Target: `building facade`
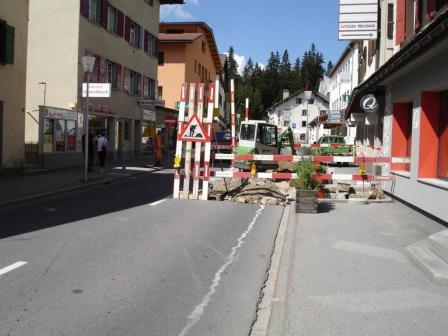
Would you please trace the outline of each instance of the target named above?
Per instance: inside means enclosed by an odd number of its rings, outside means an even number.
[[[295,143],[312,143],[318,141],[318,137],[323,135],[316,132],[312,132],[309,126],[310,122],[323,114],[326,114],[329,108],[329,103],[326,97],[318,93],[311,92],[309,97],[306,91],[302,90],[290,95],[286,89],[283,94],[283,100],[267,110],[268,117],[269,122],[277,126],[280,133],[284,131],[289,127],[292,129]]]
[[[0,168],[20,168],[24,163],[25,158],[24,137],[25,119],[26,71],[27,67],[26,60],[26,56],[28,32],[28,0],[19,0],[15,1],[0,1],[0,78],[3,78],[0,82]]]
[[[379,139],[382,156],[405,157],[410,158],[410,164],[396,164],[373,167],[378,172],[385,174],[391,173],[395,178],[395,182],[388,185],[387,191],[396,197],[444,221],[448,221],[448,211],[446,207],[448,200],[448,68],[445,63],[448,56],[448,1],[411,1],[397,0],[395,6],[393,34],[388,33],[388,37],[393,35],[394,47],[394,54],[388,59],[369,77],[360,84],[355,90],[350,103],[349,112],[362,113],[358,107],[362,98],[369,94],[375,97],[380,107],[375,116],[378,120],[375,136]],[[366,118],[370,112],[365,112]]]
[[[165,102],[165,106],[169,108],[178,109],[179,107],[181,85],[185,82],[192,83],[206,83],[215,82],[218,76],[222,71],[222,65],[212,29],[206,24],[202,22],[186,22],[166,23],[164,22],[160,24],[160,42],[158,54],[159,88],[159,93]]]
[[[182,1],[133,1],[131,6],[126,0],[48,0],[44,2],[31,1],[29,13],[29,28],[26,108],[27,112],[25,138],[27,142],[38,142],[43,166],[50,169],[82,164],[82,113],[86,108],[86,102],[82,95],[81,87],[86,78],[81,62],[83,56],[95,56],[95,66],[89,77],[91,83],[110,83],[112,87],[111,98],[91,98],[89,105],[90,116],[89,127],[92,132],[103,131],[109,139],[109,159],[124,159],[142,155],[142,136],[148,126],[149,115],[155,112],[155,102],[157,98],[157,45],[160,4],[175,3],[182,3]],[[56,22],[41,22],[46,13],[56,13],[55,18]],[[40,82],[46,82],[46,97],[44,106],[42,98],[42,88],[36,84]]]

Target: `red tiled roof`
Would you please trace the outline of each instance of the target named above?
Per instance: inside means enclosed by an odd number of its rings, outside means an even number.
[[[174,34],[160,33],[159,36],[159,40],[162,42],[191,42],[204,35],[203,33],[186,33]]]

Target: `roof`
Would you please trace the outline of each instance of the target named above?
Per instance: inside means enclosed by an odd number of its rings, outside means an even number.
[[[340,66],[349,52],[353,49],[354,43],[352,40],[347,46],[334,66],[331,72],[329,73],[328,77],[332,77]]]
[[[302,89],[290,95],[286,98],[279,102],[275,104],[270,108],[268,109],[274,108],[293,98],[294,98],[305,91],[306,90]],[[329,100],[323,95],[317,92],[312,92],[313,95],[320,98],[322,100],[328,104],[329,102]]]
[[[175,34],[159,33],[159,39],[162,43],[165,42],[174,42],[172,43],[179,42],[185,42],[190,43],[202,36],[205,34],[201,33],[187,33]]]
[[[225,54],[221,54],[219,55],[220,57],[221,63],[223,67],[224,67],[224,66],[227,61],[227,55]]]
[[[174,4],[184,4],[184,0],[160,0],[160,4],[162,5],[171,4],[169,5]]]
[[[421,31],[417,33],[411,41],[403,47],[386,62],[373,74],[366,80],[357,87],[353,91],[345,116],[346,119],[351,115],[353,106],[359,105],[360,96],[368,91],[379,90],[384,90],[383,86],[381,86],[381,83],[390,77],[394,73],[408,64],[426,52],[428,52],[435,44],[440,42],[448,36],[448,9],[445,9],[438,17]]]
[[[214,35],[213,30],[204,22],[161,22],[159,27],[180,26],[184,25],[187,26],[196,26],[200,27],[204,30],[206,38],[210,48],[213,61],[215,65],[216,71],[219,75],[222,71],[222,66],[219,52]],[[170,40],[161,40],[160,43],[181,43],[185,42],[186,43],[190,41],[178,40],[174,41]],[[194,34],[192,33],[184,33],[179,35],[190,34]],[[163,34],[159,33],[159,38]],[[178,34],[169,34],[172,35],[176,35]]]

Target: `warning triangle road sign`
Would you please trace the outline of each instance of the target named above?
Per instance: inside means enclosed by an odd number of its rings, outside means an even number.
[[[196,114],[194,113],[183,129],[182,132],[178,138],[178,140],[184,141],[195,142],[206,142],[210,141],[210,137],[205,130],[203,125]]]

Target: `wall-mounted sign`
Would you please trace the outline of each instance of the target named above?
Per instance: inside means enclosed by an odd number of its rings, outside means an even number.
[[[48,107],[43,107],[43,115],[45,118],[52,119],[76,120],[77,120],[77,112],[69,110],[56,108]]]
[[[378,0],[340,0],[339,11],[339,40],[376,40],[378,33]]]
[[[156,120],[156,112],[144,109],[143,112],[143,120],[149,121],[151,122],[155,122]]]
[[[96,98],[107,98],[111,97],[111,84],[109,83],[89,83],[89,97]],[[87,83],[83,83],[82,90],[82,96],[86,98],[87,90]]]
[[[368,94],[364,96],[363,96],[360,101],[360,107],[367,113],[373,113],[377,112],[379,108],[379,104],[377,98],[372,94]]]
[[[291,126],[294,130],[296,127],[296,123],[292,123],[292,126]]]
[[[163,100],[159,100],[153,99],[151,100],[147,99],[145,100],[141,100],[138,102],[139,106],[143,107],[158,106],[165,106],[165,101]]]

